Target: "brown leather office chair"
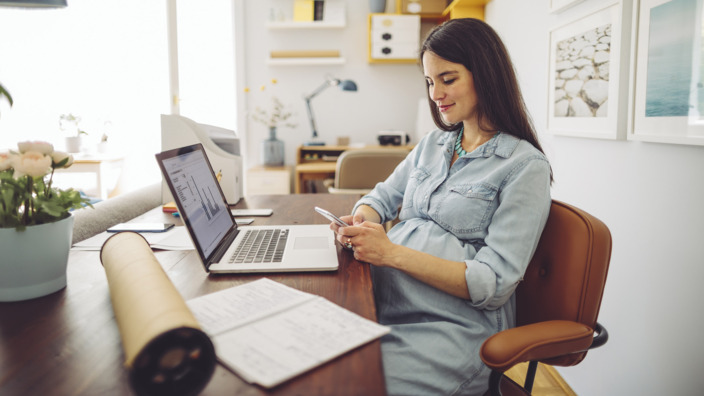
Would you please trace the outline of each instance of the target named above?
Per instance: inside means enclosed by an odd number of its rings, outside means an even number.
[[[523,280],[516,290],[517,312],[517,327],[500,332],[486,340],[480,350],[480,355],[485,364],[492,369],[489,391],[491,395],[501,395],[530,394],[538,362],[559,366],[574,366],[584,359],[588,350],[602,345],[608,340],[608,333],[597,321],[611,254],[611,237],[609,229],[603,222],[582,210],[561,202],[553,201],[547,223]],[[502,374],[514,365],[523,362],[529,362],[525,383],[521,386]]]
[[[343,152],[337,160],[335,178],[333,186],[328,188],[329,193],[348,194],[359,194],[363,195],[371,191],[377,183],[385,180],[393,171],[400,162],[408,155],[409,151],[407,148],[365,148],[363,149],[352,149]]]

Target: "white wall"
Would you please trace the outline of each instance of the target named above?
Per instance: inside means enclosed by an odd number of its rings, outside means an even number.
[[[412,135],[415,129],[417,103],[425,94],[425,85],[421,70],[416,64],[368,64],[367,51],[369,1],[346,1],[347,26],[341,29],[307,30],[271,30],[266,27],[270,7],[292,7],[293,1],[245,1],[245,84],[251,91],[244,95],[247,108],[251,110],[257,105],[267,105],[269,96],[259,91],[260,85],[269,85],[271,78],[278,79],[276,90],[283,101],[296,113],[297,128],[280,128],[278,137],[286,143],[286,164],[294,165],[296,148],[312,137],[303,98],[324,82],[327,74],[342,79],[353,79],[357,84],[358,92],[344,92],[331,86],[311,101],[320,137],[328,144],[335,144],[337,136],[350,136],[352,143],[377,144],[376,135],[378,131],[391,129],[405,131]],[[345,65],[325,66],[268,66],[266,62],[269,51],[286,49],[339,49],[346,60]],[[260,144],[268,135],[268,127],[248,120],[246,129],[247,139],[247,163],[250,167],[261,163]]]
[[[579,395],[699,395],[703,389],[704,345],[701,341],[701,330],[704,326],[702,281],[704,273],[704,178],[697,173],[704,170],[704,147],[563,137],[541,134],[556,176],[552,197],[581,207],[603,220],[611,230],[613,238],[612,260],[599,320],[609,330],[610,340],[604,347],[591,351],[579,366],[558,370]],[[557,16],[548,14],[548,0],[493,0],[486,8],[486,19],[502,36],[511,53],[519,74],[524,95],[539,130],[545,132],[547,123],[548,34],[551,27],[577,16],[580,7],[597,8],[614,2],[598,0],[584,3]]]

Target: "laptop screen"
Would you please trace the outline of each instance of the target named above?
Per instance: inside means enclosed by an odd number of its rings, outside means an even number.
[[[235,223],[203,150],[201,145],[195,145],[180,149],[176,149],[176,155],[163,154],[160,159],[163,170],[169,179],[170,188],[178,205],[183,220],[189,225],[198,248],[203,258],[209,258],[229,231],[234,227]]]

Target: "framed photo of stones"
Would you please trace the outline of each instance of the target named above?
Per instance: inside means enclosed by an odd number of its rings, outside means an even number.
[[[577,4],[585,0],[549,0],[549,11],[552,13],[560,12]]]
[[[631,102],[628,139],[665,143],[704,145],[704,39],[702,28],[704,8],[704,0],[641,0],[635,2],[633,28],[635,36],[631,72]]]
[[[626,139],[628,106],[627,96],[629,52],[621,49],[627,48],[630,37],[630,18],[623,19],[622,1],[618,1],[551,30],[550,35],[548,111],[548,130],[551,134],[608,139]]]

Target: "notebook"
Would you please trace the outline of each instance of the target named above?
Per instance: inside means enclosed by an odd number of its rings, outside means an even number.
[[[194,245],[207,272],[220,273],[314,271],[333,271],[339,268],[334,236],[328,225],[245,226],[239,228],[231,212],[202,145],[195,144],[188,146],[166,151],[156,155],[158,163]]]

